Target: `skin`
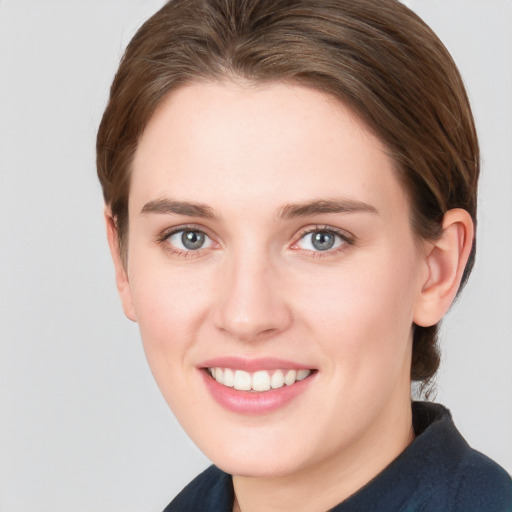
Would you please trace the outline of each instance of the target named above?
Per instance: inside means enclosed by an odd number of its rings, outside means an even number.
[[[381,142],[343,105],[318,91],[291,84],[254,85],[228,82],[190,84],[173,92],[160,105],[143,134],[134,159],[129,204],[128,259],[124,263],[119,256],[115,226],[107,210],[107,224],[119,290],[126,315],[139,324],[148,361],[164,397],[191,438],[215,464],[233,475],[237,511],[324,511],[336,505],[375,476],[411,443],[410,371],[413,322],[426,326],[438,322],[453,300],[472,243],[472,223],[464,210],[451,210],[445,217],[443,235],[436,242],[418,241],[410,228],[410,203]],[[274,356],[317,370],[304,392],[280,409],[264,414],[240,414],[221,407],[207,392],[199,366],[202,361],[224,355],[251,359]],[[341,201],[367,205],[363,210],[318,212],[313,208],[294,216],[282,215],[288,205],[310,204],[320,201]],[[206,232],[206,244],[197,251],[179,249],[180,235],[169,237],[169,231],[182,227]],[[207,205],[207,211],[155,212],[151,205],[169,200]],[[316,251],[307,230],[337,232],[335,249]]]

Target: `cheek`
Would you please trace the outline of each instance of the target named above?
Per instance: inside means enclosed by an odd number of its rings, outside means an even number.
[[[130,277],[130,285],[133,306],[136,313],[146,356],[153,372],[158,381],[158,374],[171,366],[182,363],[188,352],[188,347],[193,344],[194,338],[207,313],[207,303],[209,295],[207,284],[208,280],[197,271],[192,273],[171,267],[168,263],[156,261],[146,263],[134,258],[133,265],[134,271]]]
[[[331,355],[333,364],[349,366],[351,372],[384,373],[391,367],[398,367],[401,362],[401,355],[405,356],[409,347],[413,315],[413,299],[417,292],[415,284],[416,265],[413,253],[404,255],[399,259],[390,252],[389,255],[380,254],[363,262],[359,261],[352,266],[324,276],[316,275],[314,287],[310,286],[308,295],[297,290],[296,297],[308,297],[302,308],[310,330],[316,330],[326,353]]]

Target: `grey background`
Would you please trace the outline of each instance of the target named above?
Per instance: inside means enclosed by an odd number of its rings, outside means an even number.
[[[136,326],[123,317],[114,285],[114,277],[104,233],[101,193],[95,177],[94,138],[111,80],[123,48],[143,20],[163,4],[162,0],[0,0],[0,499],[0,512],[118,512],[160,510],[207,462],[179,428],[160,395],[146,365]],[[455,56],[467,84],[480,133],[483,156],[483,173],[480,192],[479,255],[475,272],[463,296],[447,318],[443,330],[443,366],[439,378],[438,400],[450,407],[461,431],[472,444],[512,471],[512,85],[512,4],[511,0],[411,0],[407,3],[429,22]]]

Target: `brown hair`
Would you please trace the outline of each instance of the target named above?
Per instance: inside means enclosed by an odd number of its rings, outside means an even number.
[[[97,168],[105,200],[116,223],[122,253],[126,250],[131,162],[140,137],[157,106],[170,91],[187,82],[204,80],[243,79],[255,82],[292,81],[332,94],[354,111],[386,145],[411,202],[411,222],[416,235],[427,240],[439,236],[444,213],[451,208],[463,208],[469,212],[475,223],[479,152],[475,128],[467,96],[457,68],[445,47],[425,23],[397,0],[171,0],[140,28],[128,46],[112,85],[109,102],[99,128],[97,140]],[[438,325],[428,327],[414,326],[412,380],[426,381],[434,375],[439,365],[437,342]],[[464,285],[474,263],[475,251],[474,245],[462,280]]]

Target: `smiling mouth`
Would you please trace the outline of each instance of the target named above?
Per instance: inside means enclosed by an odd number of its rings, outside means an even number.
[[[272,371],[262,370],[251,373],[243,370],[237,370],[228,368],[210,367],[205,370],[221,385],[241,391],[263,392],[292,385],[309,377],[315,371],[307,369],[277,369]]]

